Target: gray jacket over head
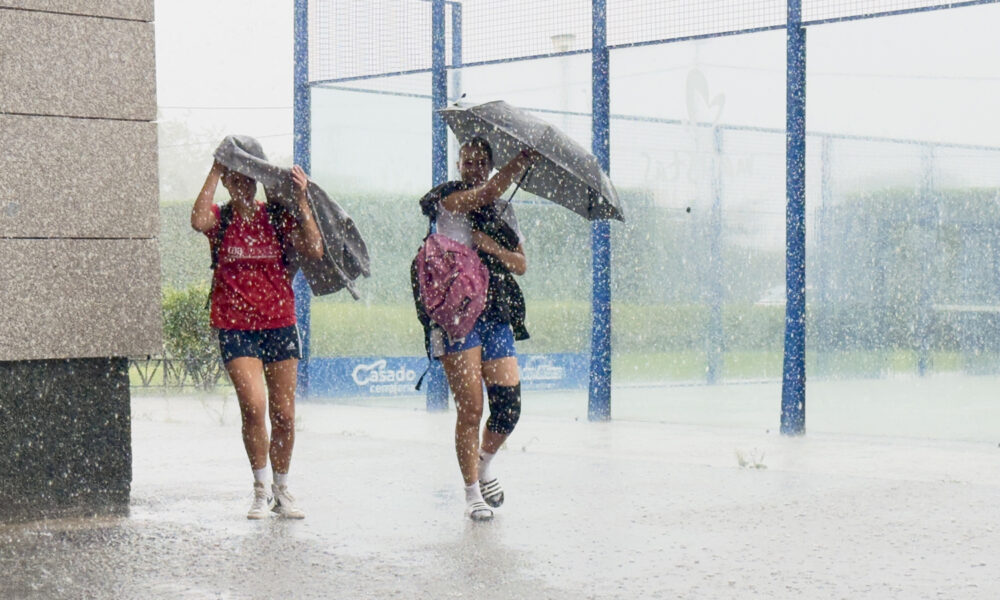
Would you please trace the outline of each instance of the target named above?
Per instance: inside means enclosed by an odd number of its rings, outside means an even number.
[[[370,261],[365,243],[349,215],[316,184],[310,180],[307,187],[307,198],[323,239],[324,255],[319,261],[299,255],[292,247],[287,250],[292,270],[301,269],[314,296],[326,295],[346,288],[355,300],[359,298],[352,282],[360,276],[370,277]],[[227,136],[214,152],[214,158],[223,166],[262,183],[268,202],[278,203],[295,215],[295,201],[294,186],[290,170],[269,163],[259,143],[250,136]]]

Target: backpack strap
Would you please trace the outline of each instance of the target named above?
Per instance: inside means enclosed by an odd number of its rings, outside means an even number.
[[[431,359],[428,353],[428,365],[417,381],[415,387],[415,391],[420,391],[423,381],[426,376],[429,372],[431,365]]]
[[[210,268],[214,271],[218,265],[220,252],[226,230],[232,222],[233,212],[233,207],[231,203],[227,203],[220,208],[219,222],[216,233],[210,247],[211,253],[211,263]]]
[[[219,221],[214,238],[210,241],[210,247],[211,261],[210,268],[213,272],[212,281],[207,298],[206,297],[205,309],[209,309],[211,304],[211,300],[216,284],[214,273],[218,266],[220,252],[224,237],[225,232],[231,223],[233,215],[233,207],[231,203],[227,203],[220,208]]]
[[[278,243],[281,250],[281,257],[283,265],[287,268],[291,264],[285,248],[285,233],[281,225],[282,217],[285,213],[285,209],[276,203],[267,201],[266,206],[269,221],[275,232]]]

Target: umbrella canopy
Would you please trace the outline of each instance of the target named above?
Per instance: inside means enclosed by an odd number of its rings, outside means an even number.
[[[468,107],[449,107],[438,111],[462,144],[478,136],[488,140],[493,149],[495,165],[505,164],[526,147],[536,151],[543,157],[536,161],[521,184],[521,188],[559,204],[591,220],[604,219],[624,220],[618,195],[608,176],[600,167],[595,157],[563,132],[546,122],[502,101],[496,101]]]

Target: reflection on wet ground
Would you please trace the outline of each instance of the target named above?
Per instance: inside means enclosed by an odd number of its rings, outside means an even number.
[[[4,598],[338,598],[480,597],[567,598],[572,596],[547,586],[543,579],[526,574],[525,556],[499,543],[489,525],[466,523],[439,542],[405,549],[389,546],[382,552],[361,555],[346,547],[349,541],[296,530],[299,524],[272,518],[262,523],[232,523],[226,529],[193,523],[164,522],[139,516],[128,518],[64,519],[5,528],[0,535],[0,563],[11,576],[0,585]]]
[[[934,597],[993,598],[1000,579],[995,549],[1000,543],[1000,452],[994,444],[820,435],[792,440],[762,431],[621,422],[596,424],[529,415],[495,463],[507,490],[507,501],[492,523],[475,524],[463,519],[459,476],[452,449],[452,415],[408,410],[302,405],[291,485],[308,517],[303,521],[246,521],[251,489],[234,406],[224,400],[135,398],[133,499],[128,517],[53,520],[0,527],[0,599],[99,598],[557,598]]]

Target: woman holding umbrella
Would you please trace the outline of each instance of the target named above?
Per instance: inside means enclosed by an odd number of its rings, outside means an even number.
[[[537,154],[533,151],[523,151],[490,177],[493,167],[493,151],[484,138],[475,138],[461,146],[458,164],[461,181],[449,182],[435,188],[421,200],[421,209],[436,225],[436,232],[478,250],[490,272],[490,290],[486,307],[471,333],[462,339],[452,340],[438,327],[432,325],[429,334],[431,355],[441,360],[455,401],[457,416],[455,435],[456,452],[465,487],[466,515],[476,521],[492,520],[493,510],[504,502],[504,493],[492,470],[493,457],[516,426],[520,413],[520,380],[514,344],[515,330],[512,323],[517,326],[517,339],[526,339],[527,333],[523,327],[523,297],[520,307],[512,306],[512,298],[493,285],[495,280],[513,282],[511,275],[523,275],[527,267],[521,234],[512,208],[499,200],[503,192],[530,167]],[[490,413],[485,429],[480,432],[483,409],[483,383],[487,389]]]
[[[294,440],[294,403],[298,360],[301,356],[290,272],[285,259],[285,242],[290,242],[300,255],[317,259],[323,256],[323,242],[306,196],[307,177],[299,166],[292,167],[296,215],[255,200],[257,181],[215,162],[192,209],[191,226],[209,237],[213,255],[213,274],[210,325],[218,330],[222,360],[235,389],[241,411],[243,440],[254,476],[254,497],[247,519],[265,519],[271,509],[282,517],[300,519],[305,516],[288,490],[287,481]],[[222,208],[212,202],[220,180],[232,199]],[[267,467],[269,455],[274,479],[269,490]],[[269,438],[266,419],[270,415],[271,433]]]

